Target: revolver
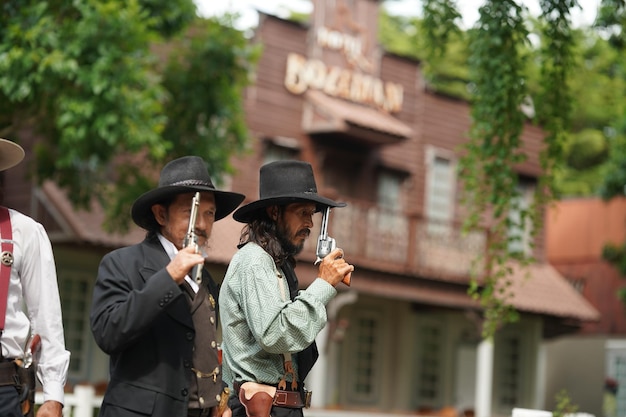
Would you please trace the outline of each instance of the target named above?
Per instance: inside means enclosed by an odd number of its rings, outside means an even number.
[[[192,200],[192,204],[191,209],[190,218],[187,231],[183,243],[183,247],[187,247],[193,245],[197,253],[198,251],[198,238],[195,232],[195,228],[200,200],[200,192],[196,192]],[[202,278],[202,265],[197,265],[192,268],[191,277],[200,285]]]
[[[317,244],[316,253],[317,258],[313,265],[316,265],[326,256],[336,248],[336,243],[335,239],[329,236],[327,231],[328,227],[328,223],[330,212],[330,208],[328,205],[323,212],[320,233]],[[346,276],[342,281],[345,285],[350,286],[350,277]]]

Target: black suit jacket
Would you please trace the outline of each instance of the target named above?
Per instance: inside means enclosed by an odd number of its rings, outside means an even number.
[[[99,267],[90,318],[92,332],[99,347],[110,356],[110,379],[100,413],[104,417],[144,415],[159,417],[186,416],[188,407],[190,371],[195,334],[189,305],[182,291],[165,269],[170,260],[157,237],[153,236],[145,239],[142,243],[113,251],[103,257]],[[209,286],[209,291],[217,298],[217,286],[204,270],[203,284]]]

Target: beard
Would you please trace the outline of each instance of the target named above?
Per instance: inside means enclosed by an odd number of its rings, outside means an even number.
[[[304,244],[304,240],[299,244],[294,244],[291,238],[292,236],[296,237],[301,235],[305,238],[309,236],[310,232],[308,229],[301,229],[295,235],[288,226],[284,226],[281,224],[277,224],[277,238],[287,256],[294,256],[298,254],[303,250]]]

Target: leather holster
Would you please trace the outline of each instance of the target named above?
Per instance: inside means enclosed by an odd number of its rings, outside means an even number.
[[[239,400],[245,408],[247,417],[270,417],[270,414],[276,392],[276,387],[252,382],[244,382],[239,389]]]
[[[35,371],[35,366],[31,366],[28,368],[24,368],[18,365],[17,370],[20,382],[19,388],[22,412],[25,417],[33,417],[35,409],[34,405],[35,401],[36,380]]]

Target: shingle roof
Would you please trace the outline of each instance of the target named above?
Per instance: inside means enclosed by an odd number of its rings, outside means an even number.
[[[511,288],[513,296],[511,302],[517,310],[566,318],[571,318],[586,321],[594,321],[599,320],[600,316],[599,312],[580,294],[549,264],[543,263],[531,265],[526,268],[513,267],[513,273],[511,277]]]
[[[144,239],[146,231],[133,224],[127,234],[111,233],[106,232],[103,227],[104,215],[102,208],[97,204],[92,204],[90,211],[73,208],[65,192],[52,182],[48,181],[43,184],[38,197],[43,206],[47,209],[48,215],[56,222],[56,226],[52,227],[44,223],[52,241],[72,241],[113,248],[136,244]],[[209,244],[211,249],[207,260],[222,264],[227,264],[234,253],[238,242],[242,224],[234,221],[230,215],[214,224]]]

